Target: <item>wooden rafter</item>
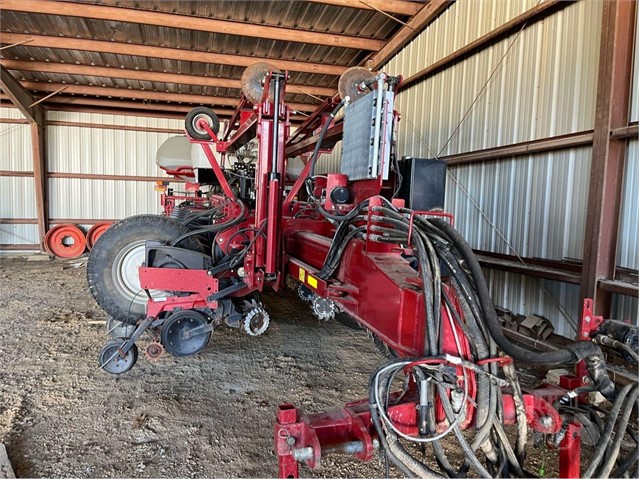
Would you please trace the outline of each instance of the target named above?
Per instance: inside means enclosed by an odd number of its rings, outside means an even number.
[[[7,44],[26,42],[24,47],[31,47],[86,51],[122,55],[128,55],[161,59],[166,60],[175,60],[243,67],[249,66],[258,61],[266,61],[273,64],[282,70],[297,72],[339,76],[348,68],[347,66],[331,65],[290,60],[263,58],[251,56],[216,53],[168,47],[96,40],[42,35],[2,32],[0,36],[0,43]]]
[[[202,104],[216,106],[236,106],[239,99],[202,95],[142,90],[95,86],[77,85],[68,85],[65,93],[84,95],[92,95],[104,97],[136,99],[183,103]],[[46,83],[42,82],[26,81],[21,84],[28,90],[34,91],[49,92],[55,91],[65,85],[58,83]],[[315,110],[316,106],[312,104],[296,103],[287,103],[291,108],[303,112]]]
[[[43,125],[45,120],[43,110],[39,105],[31,106],[38,100],[22,87],[19,81],[4,67],[0,65],[0,87],[6,95],[28,120],[32,123]]]
[[[182,120],[193,107],[188,105],[136,101],[118,100],[81,96],[69,96],[61,95],[48,99],[43,105],[46,110],[111,114],[131,116],[147,116]],[[216,114],[224,119],[234,114],[235,108],[213,108]],[[0,106],[16,106],[11,103],[3,103],[10,100],[8,96],[0,94]],[[292,115],[290,119],[294,122],[304,121],[305,117],[301,115]],[[12,119],[6,122],[15,123],[20,121]],[[25,119],[22,123],[29,123]],[[53,121],[46,124],[54,124]],[[4,119],[0,119],[1,124]]]
[[[122,22],[165,27],[178,26],[182,29],[248,37],[349,48],[372,51],[378,51],[385,43],[381,40],[299,29],[208,18],[186,15],[121,7],[49,0],[0,0],[0,9],[20,12],[67,16],[89,18],[117,22]]]
[[[413,17],[408,21],[407,25],[403,26],[391,39],[368,60],[367,64],[371,69],[375,70],[380,67],[431,23],[447,8],[455,1],[453,0],[431,0]]]
[[[47,62],[1,59],[0,64],[11,70],[34,72],[92,76],[154,82],[171,83],[185,85],[203,86],[236,89],[241,89],[240,79],[220,78],[191,75],[128,69],[122,68]],[[332,96],[335,92],[334,88],[321,87],[287,84],[287,92],[294,94],[309,94],[319,96]]]
[[[168,113],[179,113],[183,115],[191,110],[194,107],[187,105],[183,105],[152,102],[145,102],[125,100],[118,100],[99,98],[80,96],[58,96],[50,99],[47,103],[52,106],[55,105],[83,105],[109,108],[138,109],[167,112]],[[233,108],[212,108],[220,116],[230,116],[234,110]]]
[[[415,15],[420,9],[422,7],[422,3],[418,2],[401,0],[310,0],[310,2],[329,5],[368,10],[374,10],[378,9],[388,13],[410,16]]]

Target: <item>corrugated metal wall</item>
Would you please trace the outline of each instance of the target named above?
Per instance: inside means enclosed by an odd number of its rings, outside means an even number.
[[[0,123],[0,170],[32,172],[33,168],[30,125],[23,124]],[[36,213],[34,194],[34,182],[32,177],[0,177],[0,218],[36,218]],[[36,224],[10,224],[2,223],[0,227],[0,244],[31,244],[38,243],[38,230]],[[19,120],[25,119],[18,109],[12,108],[0,108],[0,118]]]
[[[342,142],[340,141],[335,144],[333,150],[329,153],[321,154],[318,159],[316,167],[316,174],[324,174],[338,172],[340,171]]]
[[[446,208],[455,214],[457,227],[473,248],[500,253],[559,260],[582,257],[585,216],[583,207],[587,202],[588,179],[591,155],[591,146],[569,150],[524,156],[486,163],[450,166],[447,185]]]
[[[629,141],[625,165],[618,246],[617,263],[620,266],[639,270],[639,140],[634,139]],[[613,298],[613,310],[618,318],[633,319],[639,326],[639,299],[615,294]],[[630,122],[639,121],[639,32],[635,30],[633,85],[632,83]],[[635,25],[639,25],[639,7],[636,11],[636,18]]]
[[[47,126],[48,171],[55,173],[167,177],[155,163],[155,155],[159,145],[173,134],[160,132],[121,130],[118,126],[158,129],[183,129],[183,121],[145,117],[119,116],[103,114],[60,112],[49,111],[46,120],[101,125],[113,125],[113,129],[52,125]],[[159,195],[154,189],[154,182],[108,179],[49,178],[49,214],[51,219],[119,219],[135,214],[160,212]],[[23,172],[33,172],[30,126],[26,125],[2,123],[0,127],[0,170]],[[2,176],[0,180],[0,218],[33,219],[37,217],[34,196],[33,177]],[[38,244],[38,230],[36,224],[1,224],[0,229],[0,244]],[[23,120],[23,116],[14,108],[0,108],[0,118]]]
[[[399,141],[399,154],[420,157],[445,156],[591,129],[594,125],[602,4],[595,0],[587,0],[573,4],[412,87],[398,95],[397,107],[402,113]],[[481,164],[450,166],[445,207],[456,215],[456,225],[474,248],[503,253],[560,260],[582,258],[591,147],[582,147],[562,151],[522,156]],[[505,1],[483,2],[459,0],[386,65],[383,70],[393,74],[410,75],[451,53],[535,5],[538,1],[520,2]],[[535,313],[550,318],[559,334],[571,336],[575,333],[565,319],[565,313],[574,319],[579,317],[579,287],[495,271],[486,271],[496,304],[523,314]]]
[[[397,107],[402,113],[400,140],[403,154],[415,156],[442,156],[526,141],[593,128],[602,3],[595,0],[586,0],[571,5],[522,31],[521,35],[513,35],[398,95]],[[481,2],[461,0],[444,12],[441,18],[419,36],[383,69],[392,74],[412,74],[421,59],[427,65],[512,18],[537,2],[513,2],[509,1]],[[492,7],[490,14],[482,11]]]
[[[635,30],[634,58],[633,68],[634,67],[633,77],[632,98],[635,100],[631,102],[631,121],[639,121],[639,101],[636,100],[639,98],[639,33]],[[635,26],[639,25],[639,9],[636,9],[636,13]]]
[[[48,140],[49,172],[165,177],[164,173],[155,163],[156,151],[165,140],[174,135],[167,133],[61,126],[48,126]],[[160,212],[159,196],[151,182],[118,180],[50,178],[50,217],[55,218],[117,219],[136,214]],[[48,120],[113,125],[133,126],[143,128],[183,128],[183,122],[178,120],[85,113],[48,112]]]

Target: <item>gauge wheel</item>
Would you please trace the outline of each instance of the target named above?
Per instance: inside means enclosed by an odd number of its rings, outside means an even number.
[[[164,349],[174,356],[178,357],[191,356],[197,354],[203,350],[210,340],[211,335],[211,331],[204,332],[190,337],[185,337],[187,332],[205,325],[208,323],[208,318],[198,311],[190,310],[183,310],[171,314],[162,327],[161,338],[161,342]]]

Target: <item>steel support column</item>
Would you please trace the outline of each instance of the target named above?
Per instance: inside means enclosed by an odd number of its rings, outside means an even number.
[[[603,6],[599,69],[591,170],[584,241],[584,256],[581,289],[581,300],[589,297],[595,299],[595,313],[608,318],[610,312],[611,291],[598,288],[598,280],[614,278],[624,164],[627,148],[627,140],[612,137],[612,130],[628,126],[631,82],[636,0],[606,0]]]
[[[47,165],[46,146],[46,126],[41,124],[31,123],[32,150],[36,207],[38,220],[39,240],[42,249],[44,238],[47,231],[49,220]]]

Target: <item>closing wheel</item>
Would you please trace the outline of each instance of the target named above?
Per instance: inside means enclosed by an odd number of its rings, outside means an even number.
[[[334,302],[330,299],[321,297],[316,295],[312,301],[312,309],[314,313],[320,320],[325,321],[329,320],[334,319],[337,312],[337,308]]]
[[[203,128],[199,124],[200,121],[205,121],[213,132],[217,135],[220,128],[220,122],[218,117],[212,109],[205,107],[196,107],[188,113],[185,119],[185,128],[191,138],[199,140],[211,140],[209,133]]]
[[[207,326],[208,320],[202,313],[192,310],[183,310],[170,315],[168,319],[163,325],[161,335],[161,342],[164,349],[174,356],[181,357],[194,355],[202,351],[209,342],[211,335],[211,330],[202,330],[203,327]]]
[[[90,253],[87,264],[87,278],[90,290],[97,303],[111,316],[118,321],[128,324],[134,324],[145,315],[147,296],[140,286],[138,270],[145,258],[145,241],[152,240],[167,243],[190,231],[187,227],[173,219],[156,215],[140,215],[127,218],[111,226],[96,243]],[[192,250],[202,252],[203,248],[192,236],[180,242],[180,246]],[[153,298],[166,297],[166,292],[150,291]],[[162,265],[168,268],[181,266],[169,264]]]
[[[264,86],[265,78],[268,76],[269,72],[279,73],[281,71],[274,66],[266,62],[259,62],[253,64],[246,68],[241,77],[241,84],[242,90],[246,98],[251,102],[255,104],[261,102],[264,90]],[[271,83],[269,90],[269,99],[273,101],[274,95],[274,85]]]
[[[313,301],[316,295],[315,294],[312,290],[303,284],[300,284],[298,288],[298,296],[303,300],[309,302]]]
[[[266,332],[270,324],[270,316],[264,308],[260,306],[249,311],[246,315],[243,322],[244,329],[247,334],[251,336],[258,336]]]
[[[119,350],[125,342],[125,340],[109,340],[103,347],[99,356],[99,362],[100,368],[111,374],[121,374],[130,370],[136,363],[138,356],[138,348],[134,343],[131,348],[123,357]]]
[[[338,84],[338,92],[341,99],[345,99],[347,95],[350,99],[350,103],[353,103],[371,91],[368,89],[360,89],[360,83],[369,81],[376,76],[366,68],[356,66],[348,69],[340,76]]]

